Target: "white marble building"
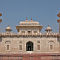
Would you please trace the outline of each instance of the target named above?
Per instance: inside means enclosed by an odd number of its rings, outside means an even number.
[[[25,54],[30,53],[59,53],[60,52],[60,48],[59,37],[60,37],[59,33],[56,33],[52,32],[52,29],[49,25],[46,29],[44,34],[43,32],[42,34],[41,29],[44,27],[40,25],[40,23],[31,19],[30,21],[26,19],[25,21],[21,21],[18,26],[16,26],[17,31],[19,31],[17,33],[13,33],[12,30],[10,26],[6,27],[5,31],[6,29],[6,32],[4,33],[0,33],[0,54],[5,54],[14,53],[15,54],[16,53],[18,54],[23,53],[27,53]]]

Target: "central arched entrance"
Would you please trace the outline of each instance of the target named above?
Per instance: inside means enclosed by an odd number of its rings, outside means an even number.
[[[26,51],[33,51],[33,43],[30,41],[26,43]]]

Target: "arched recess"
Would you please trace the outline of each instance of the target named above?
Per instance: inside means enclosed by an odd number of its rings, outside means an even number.
[[[26,43],[26,51],[33,51],[33,42],[30,41]]]

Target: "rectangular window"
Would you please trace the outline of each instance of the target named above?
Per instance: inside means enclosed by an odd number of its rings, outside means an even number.
[[[9,45],[7,45],[7,50],[9,50]]]
[[[53,45],[50,45],[50,49],[52,50],[53,49]]]
[[[37,45],[37,50],[40,50],[40,45]]]
[[[40,41],[37,41],[37,43],[40,43]]]
[[[19,50],[22,50],[22,45],[19,45]]]

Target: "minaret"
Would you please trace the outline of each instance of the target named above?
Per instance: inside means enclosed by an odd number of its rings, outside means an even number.
[[[59,24],[59,33],[60,35],[60,10],[59,13],[57,15],[59,18],[57,21]]]
[[[60,35],[60,10],[59,13],[57,15],[59,18],[57,21],[59,24],[59,33]],[[59,45],[59,53],[60,51],[60,37],[58,37]]]

